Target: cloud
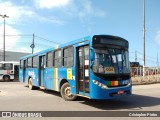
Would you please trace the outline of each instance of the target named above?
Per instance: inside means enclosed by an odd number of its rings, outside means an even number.
[[[88,18],[90,21],[91,18],[96,17],[105,17],[106,15],[107,14],[103,11],[93,6],[91,1],[87,0],[80,0],[82,1],[82,5],[79,9],[78,14],[79,19],[80,17],[81,22],[83,22],[87,20]]]
[[[11,50],[16,48],[14,48],[16,44],[16,41],[20,39],[21,38],[17,35],[19,35],[19,31],[18,31],[12,27],[8,25],[5,25],[5,36],[6,34],[5,38],[6,50]],[[3,42],[4,38],[3,36],[4,32],[3,34],[4,28],[4,27],[2,24],[0,27],[0,49],[3,49]],[[15,35],[15,37],[11,36],[6,36],[9,35]]]
[[[11,1],[1,2],[0,0],[0,9],[1,7],[0,14],[3,15],[5,14],[10,17],[6,19],[6,23],[9,24],[13,25],[14,24],[18,25],[23,24],[26,22],[28,22],[32,21],[32,22],[36,20],[36,22],[39,21],[39,22],[43,22],[47,23],[47,22],[60,25],[63,25],[64,21],[61,20],[55,17],[46,17],[42,15],[41,14],[36,12],[35,8],[31,8],[31,5],[30,7],[26,5],[21,6],[16,4],[16,5]],[[64,3],[62,3],[63,0],[60,3],[59,1],[59,5],[65,5],[66,3],[66,1],[64,0]],[[45,1],[41,0],[36,0],[39,1],[41,4],[40,5]],[[3,23],[3,20],[0,20],[0,23]],[[55,0],[51,1],[51,6],[52,4],[52,2]],[[24,3],[24,1],[20,1],[23,3]],[[58,3],[55,4],[58,5]]]
[[[13,26],[17,25],[26,24],[26,22],[31,22],[36,21],[47,23],[52,23],[60,25],[63,25],[63,21],[58,19],[59,18],[51,17],[45,17],[36,12],[35,8],[30,7],[26,5],[20,5],[13,3],[15,2],[9,1],[10,0],[3,2],[5,1],[0,0],[0,9],[1,7],[0,14],[3,15],[5,14],[10,17],[8,18],[6,18],[6,22],[5,26],[6,28],[5,32],[6,36],[5,36],[6,46],[6,50],[18,50],[23,50],[27,51],[28,50],[20,47],[17,49],[16,44],[17,43],[20,41],[22,41],[22,37],[18,36],[20,35],[20,30],[18,30],[14,27]],[[0,48],[2,51],[3,47],[3,33],[4,29],[3,22],[4,21],[3,18],[0,17]],[[25,1],[22,2],[21,4],[25,3]],[[8,35],[15,35],[13,36],[7,36]]]
[[[4,2],[1,1],[3,0],[0,0],[0,5],[1,11],[0,9],[0,14],[5,14],[9,16],[9,20],[8,18],[7,21],[9,24],[17,24],[15,25],[23,24],[26,22],[35,21],[35,18],[41,22],[48,22],[60,25],[64,25],[64,23],[72,19],[77,18],[82,22],[86,22],[87,23],[91,21],[91,19],[96,18],[106,17],[106,12],[96,6],[93,5],[91,0],[46,0],[36,0],[28,2],[29,1],[22,0],[18,3],[13,2],[12,0],[8,0]],[[2,22],[0,19],[0,23]]]
[[[53,8],[60,7],[68,5],[68,3],[71,1],[69,0],[35,0],[35,3],[36,7],[41,8],[52,9]]]
[[[7,21],[9,24],[18,24],[27,17],[32,17],[30,16],[34,15],[34,12],[30,10],[28,9],[30,8],[13,5],[11,2],[6,1],[8,2],[1,2],[0,0],[0,9],[1,7],[0,14],[3,15],[5,14],[10,17],[9,18]]]
[[[51,23],[58,25],[64,25],[64,21],[61,20],[57,18],[53,17],[46,17],[36,14],[38,15],[34,15],[35,18],[38,18],[35,20],[39,20],[37,21],[48,23],[48,22]]]
[[[36,0],[34,3],[37,9],[48,9],[48,11],[52,11],[52,16],[55,16],[60,18],[64,20],[62,21],[67,20],[77,18],[82,22],[89,22],[92,18],[97,17],[97,18],[101,17],[105,17],[107,13],[93,5],[91,0]],[[57,12],[59,13],[54,13]]]
[[[155,37],[157,43],[160,44],[160,30],[159,30],[156,35],[156,39]]]

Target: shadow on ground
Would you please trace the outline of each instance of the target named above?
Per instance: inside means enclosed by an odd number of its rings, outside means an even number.
[[[19,82],[19,80],[11,80],[3,81],[5,80],[0,80],[0,82]]]
[[[133,94],[132,96],[125,97],[117,99],[103,100],[89,100],[89,99],[84,101],[80,101],[81,104],[83,104],[97,108],[103,110],[118,110],[122,109],[137,110],[143,110],[143,107],[150,107],[160,105],[160,98],[153,97],[140,95]]]
[[[147,96],[134,94],[132,96],[128,96],[120,98],[115,99],[103,100],[93,100],[81,97],[79,97],[75,100],[77,101],[70,101],[73,102],[78,102],[78,103],[93,107],[98,108],[96,109],[107,110],[119,110],[123,109],[132,110],[143,110],[144,107],[148,107],[157,106],[159,105],[160,107],[160,98],[156,97]],[[45,94],[49,94],[54,95],[58,97],[62,97],[61,96],[59,92],[57,92],[50,90],[44,90],[38,89],[36,90],[41,91],[45,93]]]
[[[153,97],[140,95],[134,94],[132,96],[128,96],[116,99],[102,100],[93,100],[81,97],[79,97],[75,100],[77,101],[70,101],[73,102],[78,102],[78,103],[93,107],[103,110],[118,110],[122,109],[135,110],[143,110],[143,107],[150,107],[160,105],[160,98]],[[50,90],[39,90],[42,91],[46,94],[56,95],[57,97],[61,97],[60,93],[58,92],[57,92]]]

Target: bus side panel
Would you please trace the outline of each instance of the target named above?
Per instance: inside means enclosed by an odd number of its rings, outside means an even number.
[[[34,73],[33,76],[31,73],[32,77],[33,85],[35,86],[39,86],[39,79],[37,78],[39,78],[38,74],[38,70],[39,69],[35,68],[33,69],[32,69]]]
[[[44,79],[45,77],[44,82],[44,87],[47,89],[53,90],[53,85],[54,87],[53,82],[53,78],[54,80],[53,75],[53,68],[46,68],[44,72]]]
[[[23,82],[23,69],[19,69],[19,81],[22,82]]]
[[[28,84],[28,80],[30,76],[32,78],[32,82],[33,86],[39,86],[39,84],[38,80],[39,82],[38,77],[38,69],[36,68],[30,68],[26,69],[25,83]]]
[[[58,71],[58,78],[61,80],[65,79],[69,82],[71,89],[72,94],[76,94],[76,89],[75,74],[75,70],[72,68],[59,68]],[[60,82],[62,81],[58,81],[58,85],[60,89]]]
[[[75,77],[76,79],[75,74],[75,69],[74,68],[76,67],[72,67],[72,71],[71,75],[72,73],[71,78],[73,78],[69,81],[71,88],[71,90],[72,94],[76,94],[77,89],[76,88],[76,81]],[[70,73],[68,73],[67,76],[70,76]]]

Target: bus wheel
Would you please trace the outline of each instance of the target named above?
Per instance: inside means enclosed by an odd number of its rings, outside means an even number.
[[[63,98],[67,101],[72,101],[76,99],[78,97],[76,95],[72,95],[71,93],[71,89],[69,83],[67,82],[63,84],[61,88],[61,93],[60,91],[62,98]]]
[[[34,86],[32,84],[32,78],[29,78],[28,84],[29,88],[29,89],[33,90],[34,88]]]
[[[5,81],[9,81],[10,79],[10,77],[8,76],[4,76],[3,79]]]

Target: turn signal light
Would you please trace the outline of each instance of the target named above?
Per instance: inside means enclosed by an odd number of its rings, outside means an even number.
[[[95,80],[93,80],[93,83],[98,86],[102,88],[103,89],[107,89],[107,86]]]

